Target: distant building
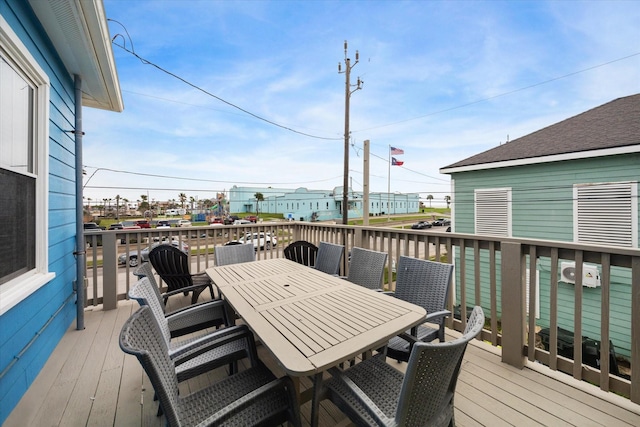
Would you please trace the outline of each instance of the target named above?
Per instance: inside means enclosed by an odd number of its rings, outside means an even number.
[[[306,188],[288,189],[248,187],[241,187],[233,186],[229,192],[229,210],[233,213],[256,212],[256,204],[260,213],[282,214],[284,218],[290,218],[294,220],[315,221],[338,220],[342,219],[343,187],[336,187],[332,190],[310,190]],[[418,213],[420,208],[419,193],[369,193],[369,212],[370,216],[394,214]],[[348,218],[359,218],[363,216],[363,193],[349,190]],[[258,202],[255,196],[259,192],[263,197],[263,201]]]

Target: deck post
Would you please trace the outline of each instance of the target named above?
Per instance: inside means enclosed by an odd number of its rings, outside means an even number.
[[[118,291],[117,287],[118,283],[118,272],[116,234],[113,232],[103,232],[102,237],[103,263],[102,269],[103,273],[103,309],[106,310],[117,309],[117,295]]]
[[[502,293],[501,297],[502,315],[501,321],[502,329],[502,361],[520,369],[524,367],[525,360],[523,351],[525,339],[525,311],[524,276],[525,270],[524,266],[525,258],[522,254],[521,244],[512,242],[501,242],[501,253]]]

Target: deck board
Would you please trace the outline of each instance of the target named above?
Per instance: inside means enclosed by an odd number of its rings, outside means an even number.
[[[123,323],[138,306],[135,302],[121,301],[117,310],[105,311],[95,309],[85,312],[85,331],[76,331],[74,325],[68,330],[36,379],[4,424],[5,427],[54,425],[75,426],[164,426],[164,417],[156,417],[157,402],[153,401],[153,390],[137,359],[122,352],[119,347],[118,338]],[[623,399],[623,404],[616,404],[616,397],[603,399],[603,391],[574,380],[569,374],[563,381],[529,368],[520,370],[502,363],[496,349],[486,344],[475,341],[468,346],[457,387],[455,400],[457,425],[462,427],[483,426],[560,426],[564,425],[595,426],[640,426],[640,408]],[[349,425],[349,421],[335,405],[325,400],[321,405],[319,420],[321,426]],[[197,390],[227,375],[228,367],[223,367],[181,384],[180,389],[185,393]],[[259,357],[278,377],[284,373],[265,347],[258,346]],[[303,425],[309,426],[310,402],[301,406]],[[173,297],[170,301],[172,310],[188,302],[189,298]],[[301,392],[311,387],[310,378],[300,378]],[[403,371],[407,364],[391,361],[391,365]],[[457,337],[456,332],[450,332],[450,338]]]

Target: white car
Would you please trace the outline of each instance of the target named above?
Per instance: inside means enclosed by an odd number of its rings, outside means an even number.
[[[261,232],[259,233],[256,232],[252,233],[247,233],[237,241],[243,244],[248,243],[253,243],[255,250],[260,249],[264,249],[268,250],[272,248],[277,246],[277,238],[269,233]]]
[[[176,227],[191,227],[192,225],[191,221],[182,219],[184,220],[178,220],[176,224]]]

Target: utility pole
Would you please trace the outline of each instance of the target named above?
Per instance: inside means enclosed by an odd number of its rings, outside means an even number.
[[[370,141],[365,139],[364,144],[363,174],[363,225],[368,227],[369,223],[369,163],[370,147],[369,149]]]
[[[344,171],[343,190],[342,213],[343,220],[342,221],[344,225],[348,225],[348,192],[349,182],[348,178],[349,172],[349,140],[350,134],[349,127],[350,95],[361,88],[362,82],[358,76],[356,88],[351,91],[350,76],[351,70],[359,61],[359,54],[356,50],[356,58],[353,65],[347,55],[347,43],[346,39],[344,43],[345,61],[345,70],[342,72],[341,63],[338,64],[338,73],[345,73],[345,120],[344,143]]]

